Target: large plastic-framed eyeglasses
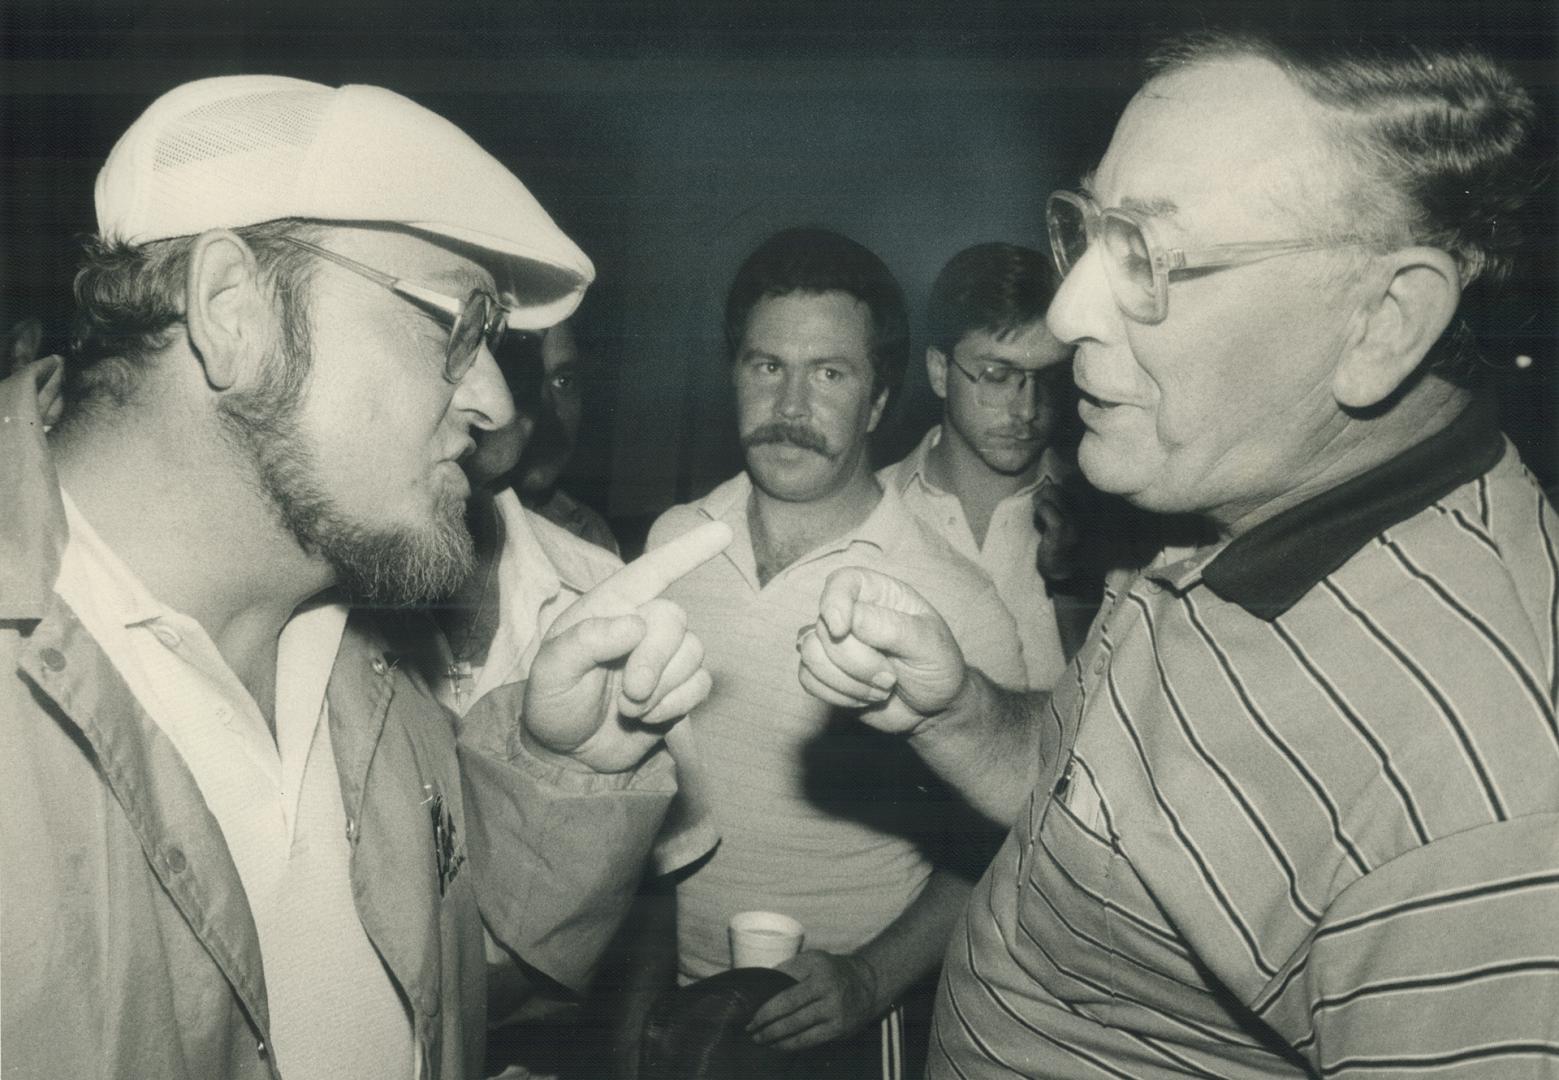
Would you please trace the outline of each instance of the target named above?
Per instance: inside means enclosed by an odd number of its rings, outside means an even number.
[[[1117,304],[1128,317],[1144,323],[1158,323],[1167,316],[1169,276],[1173,273],[1244,265],[1283,255],[1379,242],[1377,238],[1353,235],[1229,243],[1197,249],[1163,248],[1155,241],[1151,220],[1123,208],[1101,209],[1089,196],[1067,191],[1052,192],[1047,202],[1046,217],[1053,258],[1062,278],[1078,263],[1091,245],[1100,243],[1106,276]]]
[[[1007,408],[1033,387],[1037,394],[1054,394],[1065,383],[1070,381],[1070,363],[1054,363],[1038,369],[1028,369],[1004,363],[986,363],[971,371],[949,354],[947,359],[950,365],[973,384],[976,402],[983,407],[995,409]]]
[[[496,351],[504,335],[508,310],[495,296],[483,289],[474,289],[462,299],[391,276],[348,257],[296,237],[284,236],[283,240],[380,285],[428,311],[449,327],[442,376],[451,384],[460,382],[474,364],[484,340],[490,351]]]

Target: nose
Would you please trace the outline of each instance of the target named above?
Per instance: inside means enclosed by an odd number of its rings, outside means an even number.
[[[1025,377],[1024,385],[1014,393],[1008,405],[1009,416],[1025,423],[1033,419],[1037,411],[1037,401],[1040,391],[1036,372],[1030,371]]]
[[[498,430],[514,422],[516,414],[514,402],[502,372],[485,342],[481,347],[476,360],[470,369],[456,386],[452,405],[468,418],[471,426],[484,430]]]
[[[1119,317],[1106,276],[1103,258],[1097,246],[1091,244],[1066,275],[1055,295],[1046,316],[1046,326],[1063,344],[1076,345],[1085,339],[1104,340]]]
[[[792,419],[804,418],[810,414],[810,383],[805,372],[787,372],[781,385],[775,408],[778,415]]]

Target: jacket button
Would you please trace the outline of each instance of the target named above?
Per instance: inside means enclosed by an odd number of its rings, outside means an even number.
[[[371,660],[371,667],[375,674],[382,676],[386,674],[388,667],[385,661],[382,657],[376,656]]]
[[[257,1054],[262,1060],[266,1058],[268,1053],[268,1049],[265,1042],[262,1040],[257,1043],[256,1050]]]
[[[64,656],[59,650],[52,648],[46,648],[40,651],[39,656],[43,663],[49,670],[57,672],[63,670],[67,664]]]
[[[167,850],[165,857],[167,867],[174,873],[182,873],[187,867],[186,857],[180,848],[172,847]]]

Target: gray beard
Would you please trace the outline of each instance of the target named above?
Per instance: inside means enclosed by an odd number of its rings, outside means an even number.
[[[274,356],[266,382],[255,389],[223,395],[218,408],[225,435],[252,463],[254,481],[280,522],[305,552],[323,558],[333,569],[337,582],[354,601],[380,606],[406,606],[450,595],[475,568],[474,543],[464,520],[465,499],[452,493],[442,493],[428,522],[422,526],[386,530],[350,520],[322,489],[319,479],[325,472],[312,446],[304,438],[297,421],[308,364],[295,356]]]

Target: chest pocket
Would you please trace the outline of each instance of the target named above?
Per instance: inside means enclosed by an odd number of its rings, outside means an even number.
[[[1114,939],[1115,900],[1120,876],[1128,871],[1114,839],[1109,813],[1082,760],[1073,755],[1050,792],[1036,792],[1029,810],[1031,824],[1017,882],[1017,958],[1030,975],[1056,997],[1098,1018],[1096,1007],[1114,1003],[1117,954]]]

